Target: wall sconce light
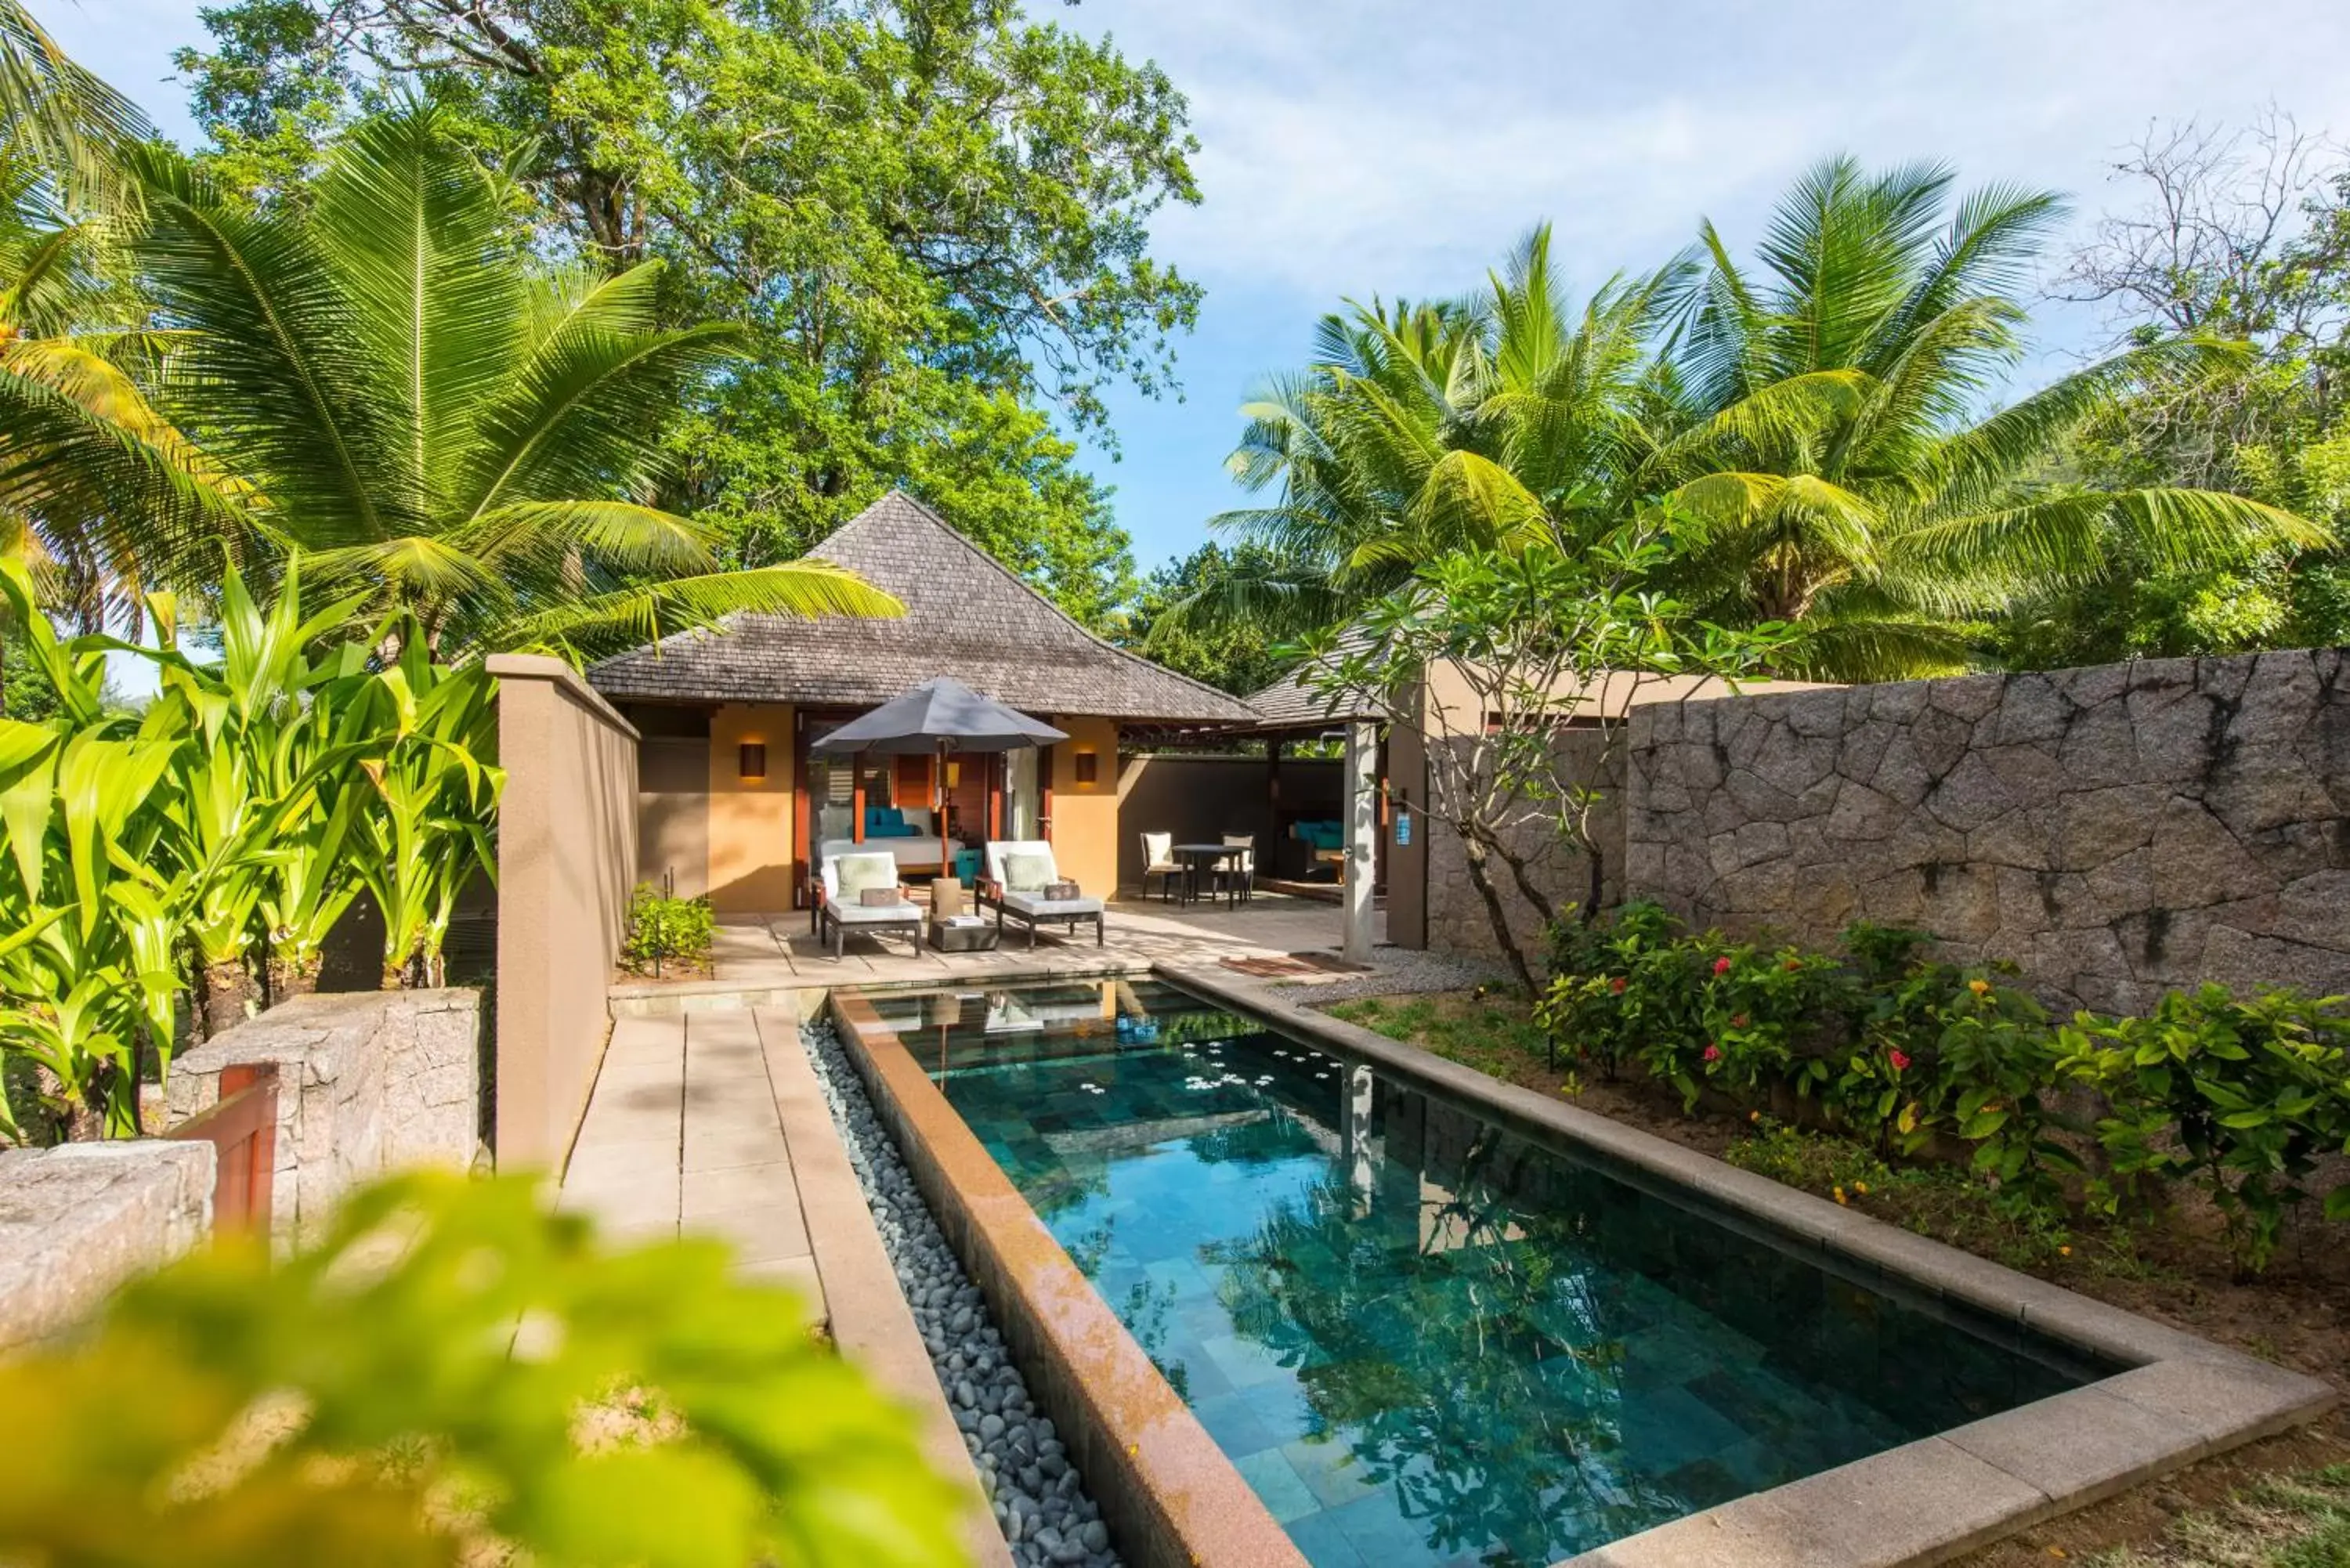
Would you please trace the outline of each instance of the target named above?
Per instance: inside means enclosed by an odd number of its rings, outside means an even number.
[[[1093,785],[1097,780],[1097,755],[1094,751],[1082,749],[1075,752],[1074,771],[1075,783],[1081,785]]]
[[[766,748],[763,742],[744,742],[738,747],[738,774],[745,782],[756,782],[764,779],[766,768]]]

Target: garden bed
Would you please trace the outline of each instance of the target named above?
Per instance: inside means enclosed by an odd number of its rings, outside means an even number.
[[[1888,1162],[1854,1140],[1705,1103],[1691,1114],[1669,1085],[1627,1072],[1612,1079],[1547,1058],[1547,1043],[1524,1001],[1489,990],[1359,998],[1329,1005],[1331,1014],[1523,1086],[1567,1097],[1579,1107],[1818,1195],[1842,1197],[1847,1205],[2111,1304],[2347,1387],[2350,1381],[2350,1258],[2340,1226],[2294,1224],[2265,1275],[2240,1279],[2208,1204],[2184,1194],[2162,1220],[2126,1223],[2055,1209],[2039,1212],[2001,1203],[1991,1188],[1946,1165]],[[2306,1429],[2246,1448],[2030,1532],[1974,1560],[1999,1568],[2121,1542],[2153,1542],[2182,1509],[2214,1503],[2270,1476],[2350,1460],[2350,1415],[2338,1411]]]

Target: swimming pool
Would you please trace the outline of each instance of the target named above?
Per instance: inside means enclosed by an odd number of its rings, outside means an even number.
[[[1702,1509],[2083,1385],[2110,1370],[1943,1304],[1846,1277],[1698,1205],[1544,1147],[1493,1120],[1148,980],[868,998],[1314,1564],[1546,1563]]]

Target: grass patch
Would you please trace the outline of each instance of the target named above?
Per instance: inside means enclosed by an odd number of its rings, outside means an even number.
[[[2100,1552],[2079,1560],[2096,1568],[2350,1568],[2350,1465],[2337,1465],[2317,1471],[2271,1478],[2241,1491],[2220,1508],[2182,1515],[2158,1546]]]
[[[1517,1082],[1526,1070],[1542,1063],[1549,1047],[1544,1033],[1533,1023],[1529,1004],[1513,995],[1453,992],[1394,998],[1368,998],[1337,1003],[1328,1009],[1329,1014],[1506,1081]]]
[[[2064,1211],[2018,1191],[2001,1191],[1965,1171],[1944,1166],[1895,1166],[1866,1145],[1847,1137],[1786,1126],[1757,1114],[1750,1117],[1750,1130],[1731,1142],[1722,1157],[1731,1165],[1892,1220],[1910,1230],[2018,1268],[2044,1267],[2073,1255],[2075,1241]]]

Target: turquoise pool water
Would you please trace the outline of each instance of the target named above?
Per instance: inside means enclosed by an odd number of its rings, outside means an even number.
[[[1679,1202],[1540,1147],[1499,1125],[1159,985],[1115,981],[869,1000],[898,1026],[964,1118],[1317,1568],[1411,1568],[1422,1564],[1544,1564],[1656,1524],[2070,1387],[2104,1374],[2057,1351],[1851,1282]]]

